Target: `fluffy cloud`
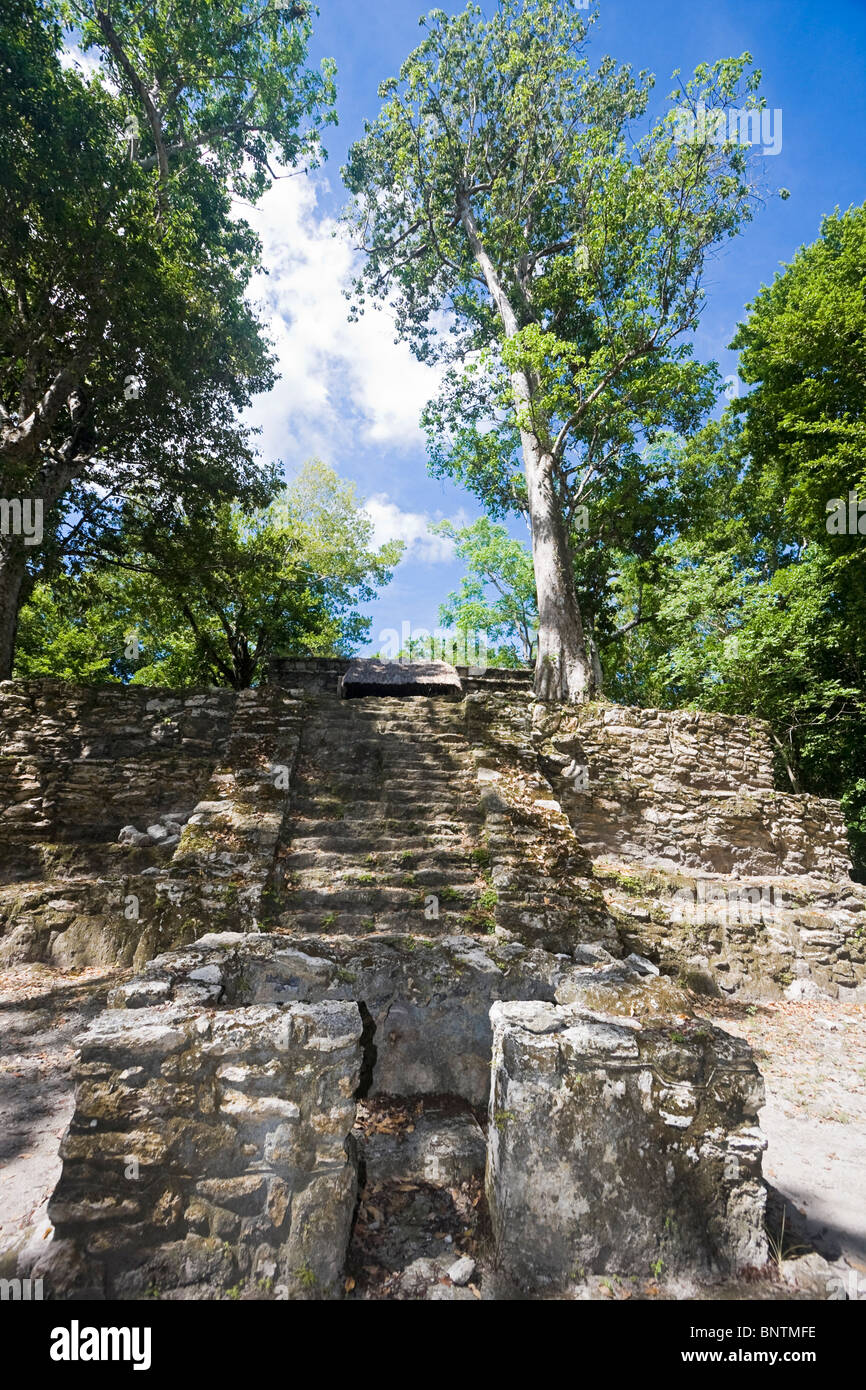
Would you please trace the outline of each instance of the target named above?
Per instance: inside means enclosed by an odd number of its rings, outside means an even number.
[[[61,47],[58,57],[62,68],[69,70],[75,69],[86,78],[100,76],[107,87],[116,93],[118,89],[114,83],[107,77],[106,73],[99,60],[98,53],[94,50],[85,53],[72,42]]]
[[[336,219],[319,211],[319,197],[329,190],[323,178],[297,176],[278,180],[254,209],[246,205],[238,209],[260,235],[267,274],[256,277],[249,294],[267,323],[278,357],[280,379],[274,390],[254,403],[249,419],[262,427],[261,449],[269,457],[285,457],[287,444],[295,451],[317,453],[332,462],[353,442],[382,447],[415,447],[422,441],[418,421],[423,406],[437,388],[437,372],[415,360],[405,345],[395,343],[394,318],[385,310],[369,310],[358,323],[349,323],[346,295],[357,256]]]
[[[425,513],[402,510],[384,494],[376,494],[366,501],[365,510],[372,519],[374,528],[373,543],[378,546],[391,539],[401,539],[406,545],[403,559],[429,564],[451,563],[455,557],[454,544],[449,538],[430,534],[429,529],[431,523],[442,519],[440,515],[433,517]],[[453,519],[456,526],[468,525],[469,517],[461,510]]]

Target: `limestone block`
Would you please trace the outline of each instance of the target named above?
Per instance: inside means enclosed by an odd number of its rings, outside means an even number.
[[[172,1297],[213,1296],[241,1280],[278,1278],[292,1297],[337,1295],[356,1197],[357,1173],[348,1142],[355,1115],[354,1095],[360,1079],[362,1020],[356,1004],[341,1001],[198,1011],[177,1000],[158,1007],[114,1008],[98,1018],[80,1041],[75,1112],[61,1150],[64,1167],[48,1208],[58,1241],[76,1252],[73,1284],[52,1289],[55,1297],[77,1297],[82,1287],[99,1289],[108,1298],[140,1296],[151,1288]]]
[[[572,1005],[512,1001],[492,1006],[494,1041],[486,1192],[504,1275],[520,1287],[562,1286],[588,1272],[646,1275],[679,1271],[708,1273],[764,1263],[767,1254],[763,1223],[764,1194],[760,1166],[764,1142],[755,1124],[764,1089],[747,1045],[706,1023],[687,1022],[675,1027]]]

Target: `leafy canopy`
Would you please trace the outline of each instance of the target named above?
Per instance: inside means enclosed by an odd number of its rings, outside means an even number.
[[[351,653],[367,636],[371,622],[357,610],[389,580],[403,543],[390,541],[377,550],[371,549],[372,521],[360,505],[353,486],[324,465],[314,460],[267,507],[250,512],[235,503],[216,504],[209,511],[179,516],[170,532],[146,513],[127,514],[119,550],[111,566],[60,577],[50,590],[41,585],[22,613],[17,675],[27,676],[64,671],[71,679],[119,680],[158,685],[217,684],[243,688],[262,680],[268,660],[275,655],[339,655]]]
[[[426,413],[433,471],[456,477],[474,491],[493,515],[527,505],[520,454],[521,432],[530,433],[553,458],[555,486],[565,521],[571,526],[580,507],[588,506],[592,528],[610,477],[639,476],[640,442],[668,429],[688,431],[715,400],[716,372],[694,362],[684,336],[695,326],[703,300],[701,277],[708,250],[734,235],[751,212],[754,191],[747,178],[748,149],[735,141],[677,143],[677,110],[702,102],[712,112],[737,102],[757,110],[759,73],[751,71],[749,54],[701,67],[671,94],[672,109],[642,135],[631,130],[645,115],[653,79],[603,58],[593,71],[583,51],[589,25],[572,0],[504,0],[489,21],[474,4],[453,18],[435,9],[422,21],[426,35],[395,77],[381,86],[382,110],[351,150],[344,176],[355,200],[348,216],[368,259],[355,287],[355,310],[389,299],[399,331],[421,358],[448,363],[444,387]],[[527,404],[515,402],[515,373],[528,381]]]
[[[471,525],[459,528],[447,521],[430,526],[431,532],[454,540],[456,556],[465,563],[466,570],[459,591],[449,594],[439,609],[440,622],[459,633],[484,633],[490,646],[499,646],[496,664],[501,664],[507,650],[527,661],[531,658],[537,622],[537,610],[532,559],[527,547],[509,535],[506,527],[482,516]]]

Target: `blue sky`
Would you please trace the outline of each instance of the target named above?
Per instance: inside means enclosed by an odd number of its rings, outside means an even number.
[[[321,0],[313,54],[337,59],[340,126],[327,134],[328,162],[315,175],[281,180],[249,218],[263,239],[268,274],[253,289],[277,343],[282,379],[268,396],[257,400],[250,418],[262,427],[261,452],[282,460],[289,474],[314,453],[356,482],[367,502],[379,537],[403,536],[409,547],[393,581],[372,608],[371,651],[385,628],[436,627],[438,604],[462,573],[445,543],[427,537],[427,522],[445,517],[466,521],[481,513],[474,497],[429,477],[418,416],[424,401],[435,389],[436,375],[396,344],[387,314],[368,315],[358,326],[346,322],[345,289],[353,266],[350,248],[334,232],[344,197],[339,174],[346,150],[378,108],[376,85],[395,71],[420,38],[418,0]],[[815,240],[823,214],[864,201],[866,115],[866,0],[646,0],[601,0],[589,56],[593,64],[604,54],[657,74],[656,96],[661,103],[671,89],[670,74],[679,66],[687,77],[698,63],[750,51],[762,74],[767,106],[782,110],[781,153],[765,159],[767,187],[790,189],[789,201],[770,197],[751,225],[712,262],[707,278],[708,299],[694,347],[700,359],[719,361],[723,374],[736,370],[736,358],[726,349],[745,305],[802,243]],[[452,14],[464,6],[445,3],[439,7]],[[513,534],[526,534],[518,520]]]

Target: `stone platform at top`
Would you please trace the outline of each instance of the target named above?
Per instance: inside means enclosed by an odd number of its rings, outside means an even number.
[[[459,700],[463,697],[463,686],[457,668],[443,661],[426,661],[406,663],[368,659],[351,660],[340,680],[340,693],[343,698],[374,696],[408,697],[413,696],[438,697]]]

